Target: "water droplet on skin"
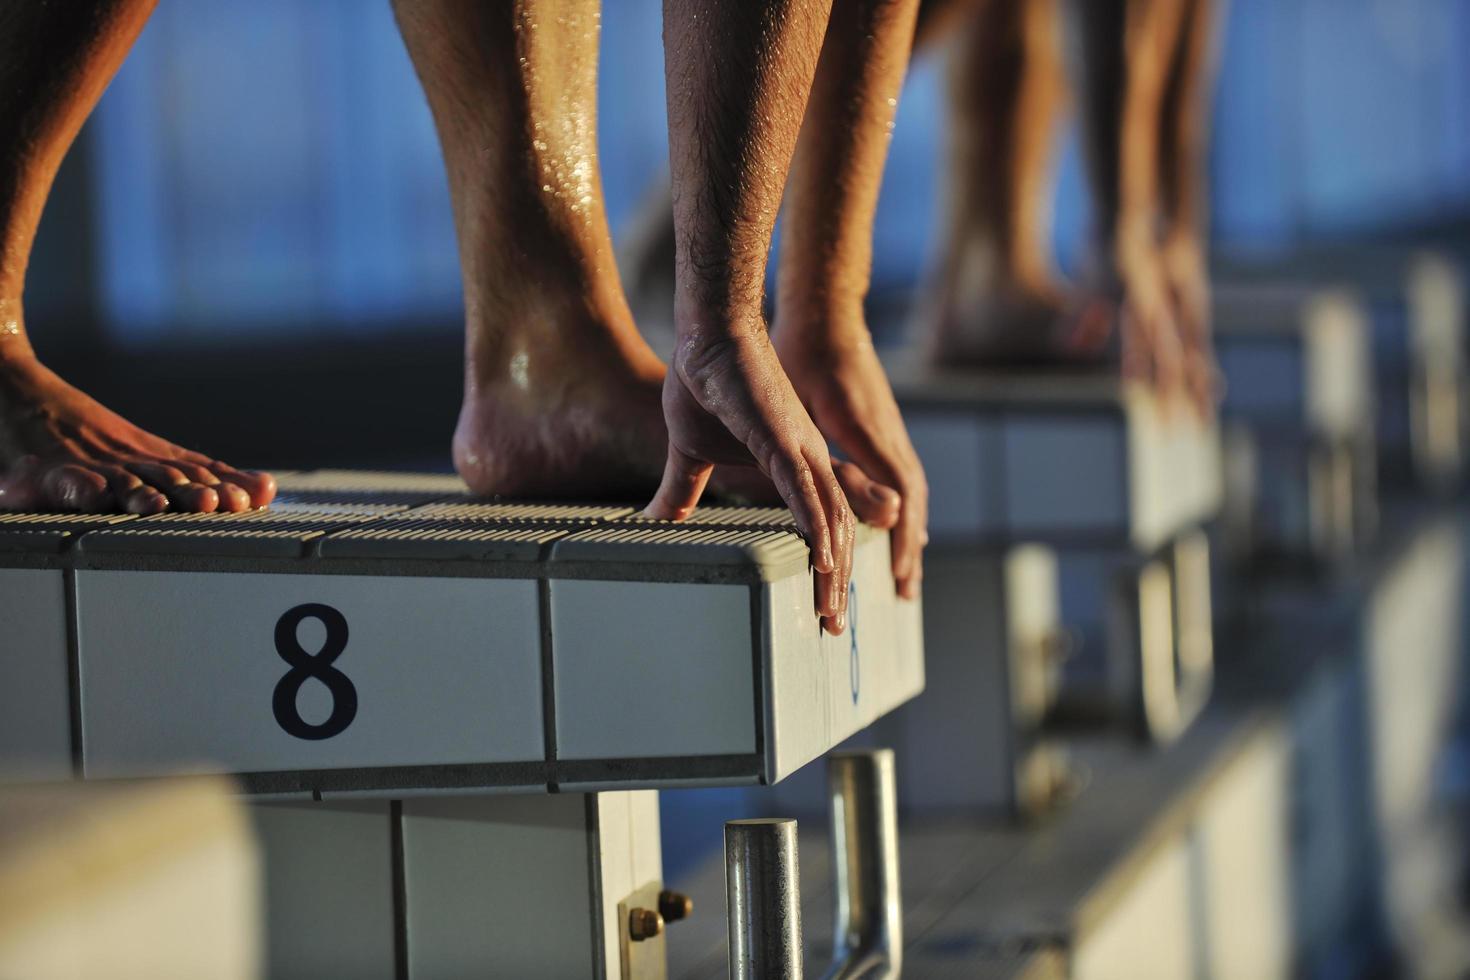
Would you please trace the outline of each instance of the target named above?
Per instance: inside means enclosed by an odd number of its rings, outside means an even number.
[[[522,351],[515,354],[511,359],[509,365],[510,378],[515,385],[523,390],[529,390],[529,375],[528,371],[529,361],[529,356],[527,352]]]

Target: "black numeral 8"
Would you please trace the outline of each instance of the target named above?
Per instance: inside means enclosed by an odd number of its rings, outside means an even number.
[[[331,665],[345,650],[348,640],[348,627],[345,617],[335,608],[319,603],[306,603],[294,607],[281,616],[275,627],[274,640],[277,653],[291,668],[275,686],[272,703],[274,716],[284,731],[295,737],[306,740],[322,740],[338,735],[353,722],[358,708],[357,692],[349,678]],[[301,686],[310,677],[325,685],[333,697],[332,711],[326,721],[316,725],[307,723],[299,714],[296,702]],[[297,638],[297,627],[307,618],[316,618],[326,628],[326,640],[315,656],[303,650]]]

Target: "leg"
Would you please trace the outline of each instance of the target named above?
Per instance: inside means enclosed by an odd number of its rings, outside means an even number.
[[[1182,0],[1072,0],[1069,9],[1075,18],[1079,88],[1083,94],[1083,122],[1089,173],[1097,220],[1096,271],[1103,292],[1120,292],[1125,371],[1151,379],[1163,393],[1177,393],[1182,382],[1183,360],[1179,332],[1163,270],[1157,234],[1160,193],[1159,140],[1162,101],[1169,58],[1181,20]]]
[[[1014,362],[1053,362],[1068,353],[1059,338],[1063,307],[1050,256],[1050,169],[1057,119],[1066,91],[1059,56],[1057,0],[987,0],[964,25],[951,62],[950,106],[949,225],[934,310],[927,314],[934,356],[943,361]]]
[[[764,272],[771,233],[819,54],[831,0],[712,0],[700,3],[665,0],[665,48],[676,247],[675,355],[663,389],[670,444],[663,482],[648,511],[656,516],[681,517],[697,503],[715,463],[755,464],[774,483],[810,544],[819,581],[817,601],[828,630],[843,630],[855,527],[823,438],[798,399],[769,342],[762,314]]]
[[[1186,6],[1164,96],[1160,150],[1160,170],[1162,189],[1162,252],[1164,269],[1178,313],[1185,345],[1187,378],[1193,395],[1207,403],[1213,398],[1214,365],[1210,342],[1210,288],[1206,250],[1207,222],[1206,172],[1213,51],[1212,39],[1216,13],[1214,0],[1185,0]]]
[[[27,263],[41,213],[62,158],[150,14],[154,0],[79,0],[61,4],[6,4],[0,14],[0,258],[0,510],[70,510],[151,513],[170,508],[189,511],[240,510],[268,504],[276,491],[269,475],[242,472],[143,432],[69,385],[38,362],[26,334],[21,300]]]
[[[638,334],[620,286],[605,216],[596,147],[597,0],[523,0],[517,3],[464,3],[453,0],[394,0],[397,21],[430,103],[441,139],[456,218],[466,309],[465,397],[452,445],[456,468],[478,493],[542,496],[602,496],[645,492],[657,479],[666,438],[658,400],[664,367]]]
[[[775,343],[783,366],[819,429],[852,461],[844,481],[855,510],[869,523],[893,524],[891,486],[900,492],[893,536],[893,568],[902,595],[917,595],[927,510],[927,485],[866,325],[863,308],[871,269],[873,221],[897,100],[911,48],[917,4],[914,0],[843,0],[833,8],[788,183],[776,321]]]

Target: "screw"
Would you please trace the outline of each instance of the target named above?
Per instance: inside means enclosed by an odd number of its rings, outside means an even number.
[[[628,926],[630,939],[635,942],[639,942],[651,939],[661,934],[664,924],[662,916],[657,912],[649,909],[635,908],[630,911]]]
[[[694,904],[691,898],[681,893],[670,890],[662,890],[658,898],[659,912],[665,922],[675,922],[686,918],[692,914]]]

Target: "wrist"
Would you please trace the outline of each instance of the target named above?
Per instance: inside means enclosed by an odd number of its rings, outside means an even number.
[[[784,352],[839,355],[873,347],[860,298],[848,298],[835,301],[830,298],[788,297],[778,304],[773,331],[777,344]]]

